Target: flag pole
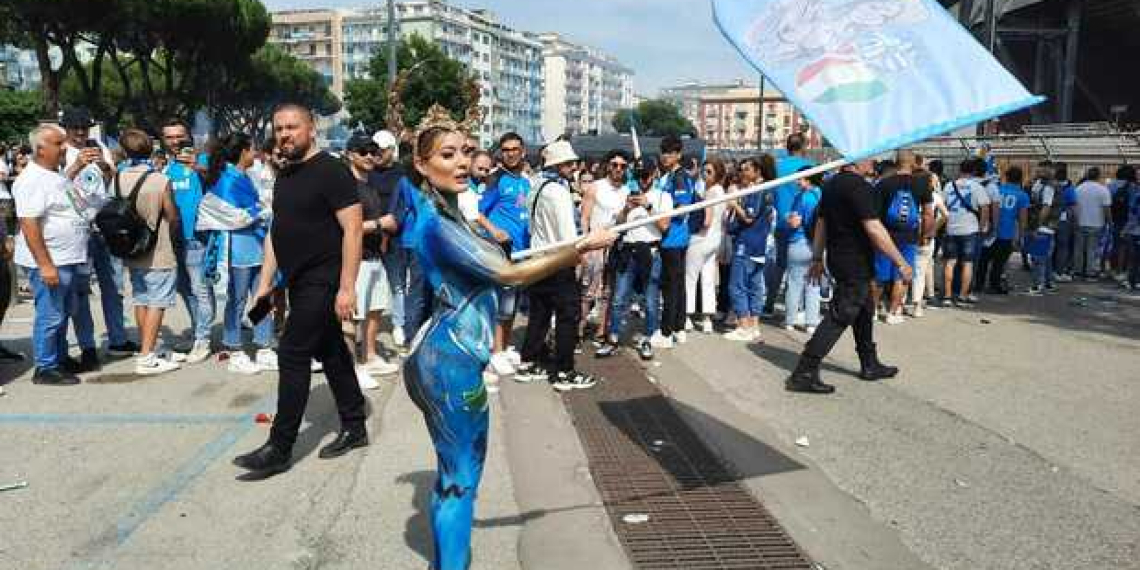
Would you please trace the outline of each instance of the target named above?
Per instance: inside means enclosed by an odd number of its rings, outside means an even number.
[[[805,178],[837,169],[852,163],[849,159],[839,159],[821,165],[802,170],[784,177],[765,182],[755,187],[726,194],[720,197],[703,201],[633,221],[617,225],[609,229],[618,234],[659,221],[683,215],[770,189]],[[529,249],[512,254],[512,260],[520,260],[537,255],[546,253],[575,244],[580,238],[569,240],[537,248]]]

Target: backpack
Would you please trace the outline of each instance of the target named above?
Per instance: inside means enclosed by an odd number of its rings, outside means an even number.
[[[110,253],[118,258],[129,259],[139,257],[151,251],[157,243],[158,229],[162,220],[161,214],[153,231],[144,219],[138,213],[136,208],[138,195],[150,172],[144,172],[126,198],[122,196],[120,184],[120,174],[116,174],[114,182],[114,196],[100,209],[95,218],[95,223]]]
[[[888,229],[898,232],[917,232],[921,223],[921,212],[918,207],[914,193],[910,186],[904,186],[895,190],[886,212],[886,225]]]
[[[704,231],[706,213],[705,209],[702,208],[689,213],[686,217],[686,221],[690,234],[697,234]],[[671,192],[674,196],[677,190],[682,190],[689,186],[689,178],[683,169],[677,169],[672,175],[671,179],[673,192]],[[703,201],[703,197],[696,192],[696,185],[692,184],[692,193],[693,197],[692,204],[698,204]]]
[[[1117,188],[1112,198],[1111,208],[1112,222],[1118,228],[1123,227],[1127,222],[1129,216],[1130,204],[1130,199],[1132,195],[1132,182],[1124,182],[1121,186]]]

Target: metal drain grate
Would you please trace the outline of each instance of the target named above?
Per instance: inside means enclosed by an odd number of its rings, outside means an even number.
[[[590,463],[590,469],[615,529],[636,569],[713,569],[812,569],[812,565],[766,510],[684,422],[663,394],[648,380],[634,361],[622,356],[601,361],[583,362],[590,371],[606,378],[596,388],[570,393],[565,399]],[[648,515],[648,521],[637,524],[624,520],[627,515]]]

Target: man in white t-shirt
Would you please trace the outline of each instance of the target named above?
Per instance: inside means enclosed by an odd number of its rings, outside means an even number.
[[[956,305],[970,307],[977,301],[970,291],[973,277],[973,267],[980,247],[980,236],[987,234],[990,224],[990,200],[987,190],[978,182],[985,173],[986,164],[979,159],[968,159],[960,165],[961,177],[943,186],[943,193],[949,214],[946,229],[947,234],[944,244],[944,273],[943,306],[952,301]],[[955,272],[960,267],[959,294],[954,298]]]
[[[67,353],[66,326],[81,276],[80,269],[87,261],[87,248],[90,235],[88,219],[84,216],[81,198],[72,181],[58,173],[64,157],[65,130],[52,124],[37,127],[30,136],[34,157],[12,186],[21,233],[16,242],[15,262],[28,270],[35,305],[33,336],[35,367],[33,383],[49,385],[75,385],[80,380],[71,373],[62,369],[61,364]]]
[[[1088,171],[1083,182],[1076,189],[1076,221],[1078,227],[1074,249],[1074,273],[1092,280],[1099,277],[1101,260],[1100,239],[1108,222],[1111,218],[1111,209],[1112,197],[1110,191],[1101,181],[1101,170],[1097,167],[1092,167]]]
[[[617,352],[627,316],[635,292],[644,292],[645,304],[645,324],[643,334],[637,342],[637,349],[642,360],[651,360],[654,356],[650,339],[658,329],[661,305],[660,289],[661,267],[660,243],[664,234],[668,229],[671,220],[667,218],[655,223],[641,226],[626,232],[614,251],[616,272],[614,288],[614,300],[607,343],[595,353],[600,358],[611,356]],[[631,222],[674,209],[671,195],[656,187],[657,165],[648,159],[642,161],[637,170],[638,190],[630,193],[624,207],[618,216],[617,223]]]
[[[530,313],[523,346],[520,353],[522,362],[514,378],[521,381],[548,379],[557,391],[588,388],[596,384],[596,379],[585,373],[575,370],[574,356],[580,314],[580,295],[575,268],[565,268],[528,287]],[[543,150],[544,170],[540,178],[532,182],[533,191],[528,195],[527,207],[529,216],[532,248],[540,248],[574,240],[578,235],[574,217],[575,207],[568,181],[573,177],[579,159],[568,141],[556,141]],[[546,339],[550,329],[551,317],[554,318],[554,351],[549,360],[549,368],[544,370],[540,362],[546,349]]]
[[[85,205],[82,213],[92,224],[95,216],[109,198],[108,181],[114,171],[112,154],[98,139],[90,137],[94,122],[89,111],[81,107],[65,109],[59,123],[68,132],[65,147],[66,157],[64,162],[65,176],[74,181],[75,190]],[[127,339],[124,323],[123,296],[124,271],[122,261],[110,255],[101,238],[92,230],[88,250],[89,263],[81,270],[89,274],[92,268],[97,276],[103,315],[109,341],[108,353],[114,356],[132,356],[140,347]],[[77,303],[71,316],[78,343],[83,351],[79,363],[68,363],[73,372],[86,372],[96,369],[99,365],[90,306],[90,279],[82,279],[77,292]]]

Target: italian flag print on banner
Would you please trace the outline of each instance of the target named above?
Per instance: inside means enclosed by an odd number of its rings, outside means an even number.
[[[796,77],[797,91],[805,98],[819,104],[846,103],[857,103],[871,101],[886,93],[887,87],[870,68],[856,57],[841,55],[827,55],[800,70]]]

